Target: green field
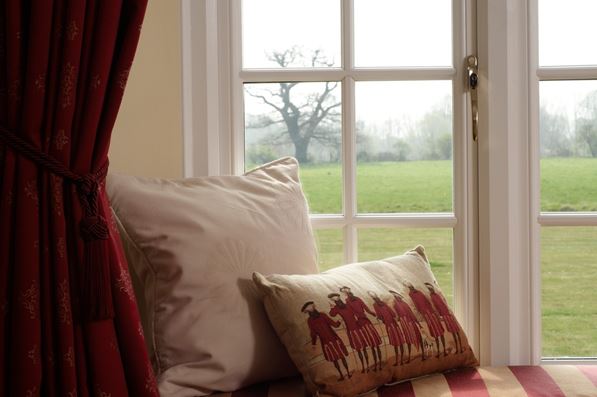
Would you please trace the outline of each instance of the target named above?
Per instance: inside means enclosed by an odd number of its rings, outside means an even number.
[[[542,229],[542,256],[543,356],[597,356],[597,288],[593,287],[597,280],[597,227],[577,227],[553,228]],[[448,212],[452,210],[452,170],[450,161],[359,163],[357,173],[357,200],[359,212]],[[377,259],[398,254],[419,244],[425,246],[436,276],[449,301],[452,302],[452,229],[358,229],[359,260]],[[597,159],[579,158],[550,158],[541,160],[542,211],[597,211]],[[301,179],[313,213],[341,213],[342,193],[341,166],[335,165],[307,165],[301,167]],[[321,270],[343,264],[342,230],[316,230],[316,236],[320,254],[320,266]]]
[[[591,158],[550,158],[541,160],[541,207],[542,211],[597,211],[597,159]]]
[[[595,286],[597,279],[597,227],[550,227],[542,229],[541,236],[542,250],[541,254],[542,276],[543,336],[544,343],[543,352],[544,356],[588,356],[597,357],[597,290]]]
[[[452,212],[452,174],[451,161],[418,161],[416,162],[395,162],[359,163],[357,170],[357,207],[359,212],[368,213],[409,212]],[[341,213],[342,203],[342,187],[341,168],[339,164],[332,165],[302,166],[301,171],[301,178],[305,192],[309,200],[312,213]]]

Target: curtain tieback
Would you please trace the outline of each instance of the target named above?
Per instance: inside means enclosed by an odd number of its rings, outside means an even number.
[[[5,144],[19,154],[27,158],[39,166],[75,184],[79,200],[84,214],[79,224],[79,233],[84,242],[84,262],[81,271],[81,282],[79,286],[79,294],[81,302],[80,311],[81,318],[91,321],[113,318],[114,312],[111,291],[107,240],[109,236],[109,231],[106,219],[99,213],[99,185],[106,177],[109,163],[107,159],[95,172],[83,175],[75,173],[59,161],[44,152],[0,124],[0,142]]]

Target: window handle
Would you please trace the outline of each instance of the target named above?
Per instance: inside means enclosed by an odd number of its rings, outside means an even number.
[[[478,124],[479,120],[478,107],[478,96],[477,92],[478,80],[478,60],[475,55],[471,55],[467,57],[467,70],[468,76],[467,80],[468,86],[468,90],[470,95],[472,116],[472,128],[473,140],[477,142],[478,136]]]

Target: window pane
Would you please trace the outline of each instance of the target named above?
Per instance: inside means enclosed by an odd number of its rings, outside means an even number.
[[[562,356],[597,357],[597,290],[594,285],[597,278],[597,227],[542,227],[541,232],[542,303],[543,356],[548,357]]]
[[[341,33],[340,22],[341,17],[340,6],[340,0],[243,0],[242,4],[243,68],[274,68],[289,67],[293,68],[314,67],[341,67],[340,38]]]
[[[389,67],[448,66],[452,65],[451,0],[375,0],[355,0],[354,7],[354,18],[355,66],[360,67]]]
[[[424,246],[434,274],[450,306],[452,306],[453,298],[452,272],[453,266],[453,234],[452,229],[402,228],[378,228],[374,229],[358,229],[358,249],[359,261],[377,260],[402,254],[420,244]]]
[[[597,0],[568,0],[564,1],[544,0],[539,0],[539,65],[545,66],[584,65],[597,64],[597,51],[593,50],[597,33],[597,24],[595,24],[595,15],[597,15]]]
[[[357,171],[357,208],[360,213],[422,212],[452,212],[452,118],[451,81],[401,81],[397,82],[357,82],[356,87]]]
[[[340,82],[299,83],[281,82],[261,84],[245,84],[245,168],[249,169],[284,156],[295,156],[301,165],[301,179],[312,213],[342,213],[341,150],[341,119]]]
[[[318,263],[320,272],[344,264],[343,237],[343,233],[342,229],[315,229],[314,231],[319,254]]]
[[[545,81],[540,83],[540,95],[541,191],[541,211],[597,211],[597,81],[584,81]]]

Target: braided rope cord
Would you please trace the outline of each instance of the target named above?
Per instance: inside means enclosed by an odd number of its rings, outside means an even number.
[[[99,215],[98,199],[99,185],[106,177],[109,163],[107,160],[94,172],[82,175],[73,172],[62,163],[5,127],[0,124],[0,142],[5,144],[19,154],[27,158],[44,169],[72,182],[76,185],[80,203],[84,211],[85,215],[80,224],[80,233],[82,238],[87,241],[92,240],[103,240],[107,239],[109,235],[106,220]]]

